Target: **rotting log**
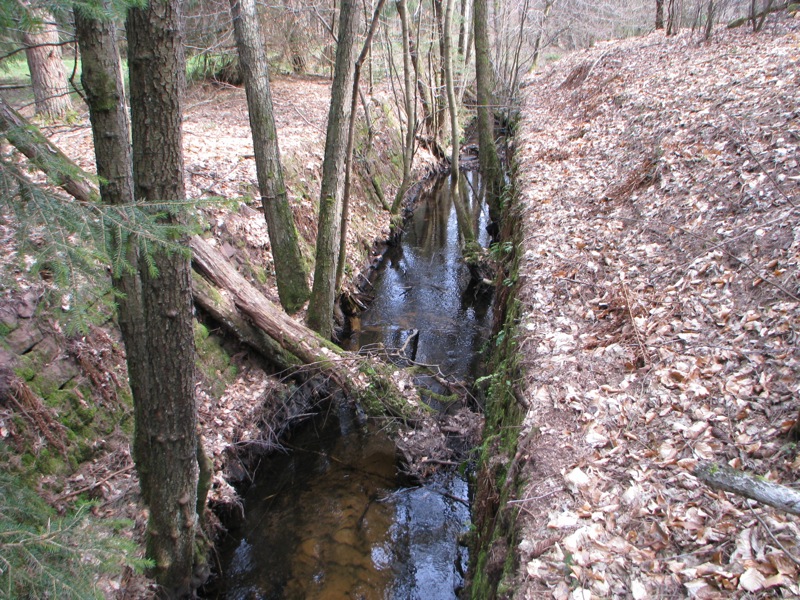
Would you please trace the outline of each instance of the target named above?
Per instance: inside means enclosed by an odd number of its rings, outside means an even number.
[[[253,326],[239,311],[229,294],[215,286],[195,270],[192,278],[193,288],[193,294],[196,304],[207,313],[229,333],[268,360],[280,370],[288,370],[297,368],[303,364],[298,358],[283,349],[280,345],[258,328]]]
[[[800,492],[788,487],[761,479],[756,476],[734,469],[726,465],[707,462],[698,465],[694,472],[695,476],[712,488],[729,492],[754,500],[792,514],[800,515]]]

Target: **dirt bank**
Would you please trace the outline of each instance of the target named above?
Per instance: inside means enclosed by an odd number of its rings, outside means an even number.
[[[792,486],[800,459],[787,434],[797,417],[800,365],[796,333],[800,324],[798,198],[800,126],[798,111],[798,20],[783,16],[770,20],[760,35],[745,28],[717,31],[709,43],[689,31],[668,39],[660,33],[626,41],[606,43],[570,56],[528,79],[517,147],[519,240],[513,314],[514,406],[521,420],[518,441],[506,458],[487,457],[483,473],[492,491],[510,500],[491,519],[482,542],[489,585],[472,597],[532,598],[691,597],[797,597],[798,518],[706,487],[692,473],[703,460],[723,463]],[[517,485],[505,485],[505,471],[518,468]],[[493,433],[502,440],[501,422]]]

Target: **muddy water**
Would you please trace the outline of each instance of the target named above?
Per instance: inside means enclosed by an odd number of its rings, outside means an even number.
[[[222,577],[211,597],[238,599],[394,599],[453,600],[461,588],[468,555],[458,539],[469,528],[468,486],[458,473],[441,474],[423,486],[406,487],[397,475],[394,446],[378,426],[342,409],[317,416],[293,433],[286,452],[263,462],[245,499],[245,517],[241,526],[231,530],[219,556]],[[375,301],[362,318],[350,343],[353,350],[365,345],[398,348],[417,330],[416,361],[440,365],[442,372],[463,378],[475,374],[479,366],[478,351],[487,338],[491,319],[490,299],[468,289],[468,272],[461,260],[458,227],[449,184],[443,180],[419,205],[407,226],[401,245],[388,256],[375,283]],[[467,193],[466,204],[476,226],[483,230],[485,209]],[[461,194],[478,184],[471,176]]]

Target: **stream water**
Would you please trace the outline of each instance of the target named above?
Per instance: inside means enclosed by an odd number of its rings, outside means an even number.
[[[463,583],[468,553],[458,540],[469,526],[468,485],[457,472],[441,473],[423,486],[409,486],[398,476],[394,445],[376,424],[358,419],[350,410],[332,408],[297,429],[287,443],[288,453],[271,457],[262,463],[244,500],[244,523],[231,530],[218,555],[222,574],[211,597],[237,599],[377,599],[454,600]],[[469,288],[469,272],[461,259],[459,230],[449,181],[441,180],[418,204],[406,226],[401,245],[391,248],[374,283],[375,300],[356,325],[348,347],[355,350],[366,347],[400,348],[416,331],[416,361],[439,366],[444,374],[465,378],[474,377],[480,367],[479,349],[488,337],[491,320],[491,299]],[[460,193],[479,231],[485,228],[485,209],[476,198],[477,176],[469,173]]]

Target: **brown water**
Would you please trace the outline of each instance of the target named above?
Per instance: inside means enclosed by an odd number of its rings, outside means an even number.
[[[375,423],[367,422],[344,408],[335,413],[322,414],[295,431],[284,455],[274,456],[263,462],[245,499],[245,518],[241,526],[231,530],[218,555],[222,576],[210,598],[290,600],[385,599],[454,600],[462,585],[468,552],[459,539],[469,526],[468,483],[457,473],[441,474],[421,487],[406,487],[397,474],[394,445]],[[399,348],[411,330],[419,330],[416,360],[438,365],[445,374],[466,378],[479,374],[479,350],[488,337],[491,320],[491,299],[468,288],[468,270],[461,259],[459,232],[449,183],[443,180],[419,205],[407,225],[401,245],[391,251],[375,284],[375,301],[362,316],[360,328],[351,341],[350,348],[381,344],[386,348]],[[477,187],[477,177],[471,176],[463,200],[477,227],[485,225],[485,207],[468,191]]]

